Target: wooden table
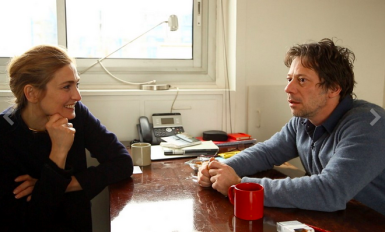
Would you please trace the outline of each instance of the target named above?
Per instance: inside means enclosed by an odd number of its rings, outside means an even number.
[[[295,220],[334,232],[344,232],[385,231],[385,216],[355,201],[349,202],[346,210],[331,213],[296,209],[289,209],[265,207],[263,219],[252,221],[238,219],[233,214],[233,206],[226,197],[211,188],[202,188],[197,183],[196,172],[184,163],[192,158],[153,162],[150,166],[142,167],[143,174],[134,174],[130,179],[110,186],[110,219],[112,232],[127,231],[139,232],[162,231],[216,231],[220,232],[233,231],[253,231],[276,232],[276,222]],[[283,178],[287,176],[274,169],[255,175],[257,177]]]

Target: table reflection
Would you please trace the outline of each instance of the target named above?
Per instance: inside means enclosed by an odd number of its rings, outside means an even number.
[[[123,231],[149,232],[154,231],[194,231],[193,228],[193,199],[183,199],[179,200],[153,201],[131,201],[128,209],[120,212],[119,217],[117,217],[111,221],[111,229],[116,232]]]

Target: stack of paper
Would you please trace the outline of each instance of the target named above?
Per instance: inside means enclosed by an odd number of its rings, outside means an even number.
[[[186,133],[183,133],[172,136],[164,137],[160,138],[165,141],[167,142],[162,142],[159,144],[163,147],[174,148],[181,148],[193,146],[201,144],[201,141],[191,136]]]
[[[163,147],[164,155],[177,155],[190,154],[194,154],[198,156],[200,155],[209,156],[213,156],[217,154],[219,150],[218,146],[216,145],[211,141],[204,141],[200,143],[202,144],[186,147],[178,149]]]

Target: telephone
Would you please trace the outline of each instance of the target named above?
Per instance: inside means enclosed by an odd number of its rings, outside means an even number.
[[[149,123],[148,117],[142,116],[139,119],[139,123],[137,126],[139,137],[140,142],[147,142],[153,145],[158,145],[162,142],[161,137],[165,137],[185,132],[182,125],[181,113],[157,113],[152,115],[152,122],[154,123]]]

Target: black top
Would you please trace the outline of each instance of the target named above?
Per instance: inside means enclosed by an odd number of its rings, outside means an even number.
[[[66,159],[66,170],[61,169],[53,162],[49,158],[51,143],[48,133],[41,132],[37,133],[30,130],[22,119],[19,111],[12,112],[8,109],[0,115],[0,231],[92,231],[91,210],[90,200],[100,192],[108,185],[130,177],[133,171],[132,161],[125,146],[120,143],[115,135],[107,130],[89,111],[82,103],[78,102],[75,108],[76,117],[70,121],[76,130],[74,141]],[[38,180],[33,191],[31,201],[27,202],[25,197],[21,199],[16,199],[12,191],[22,182],[14,182],[15,178],[27,174]],[[71,174],[76,177],[83,190],[68,193],[64,193],[71,180]],[[100,165],[87,168],[86,155],[85,149],[89,150],[92,157],[97,159]]]

